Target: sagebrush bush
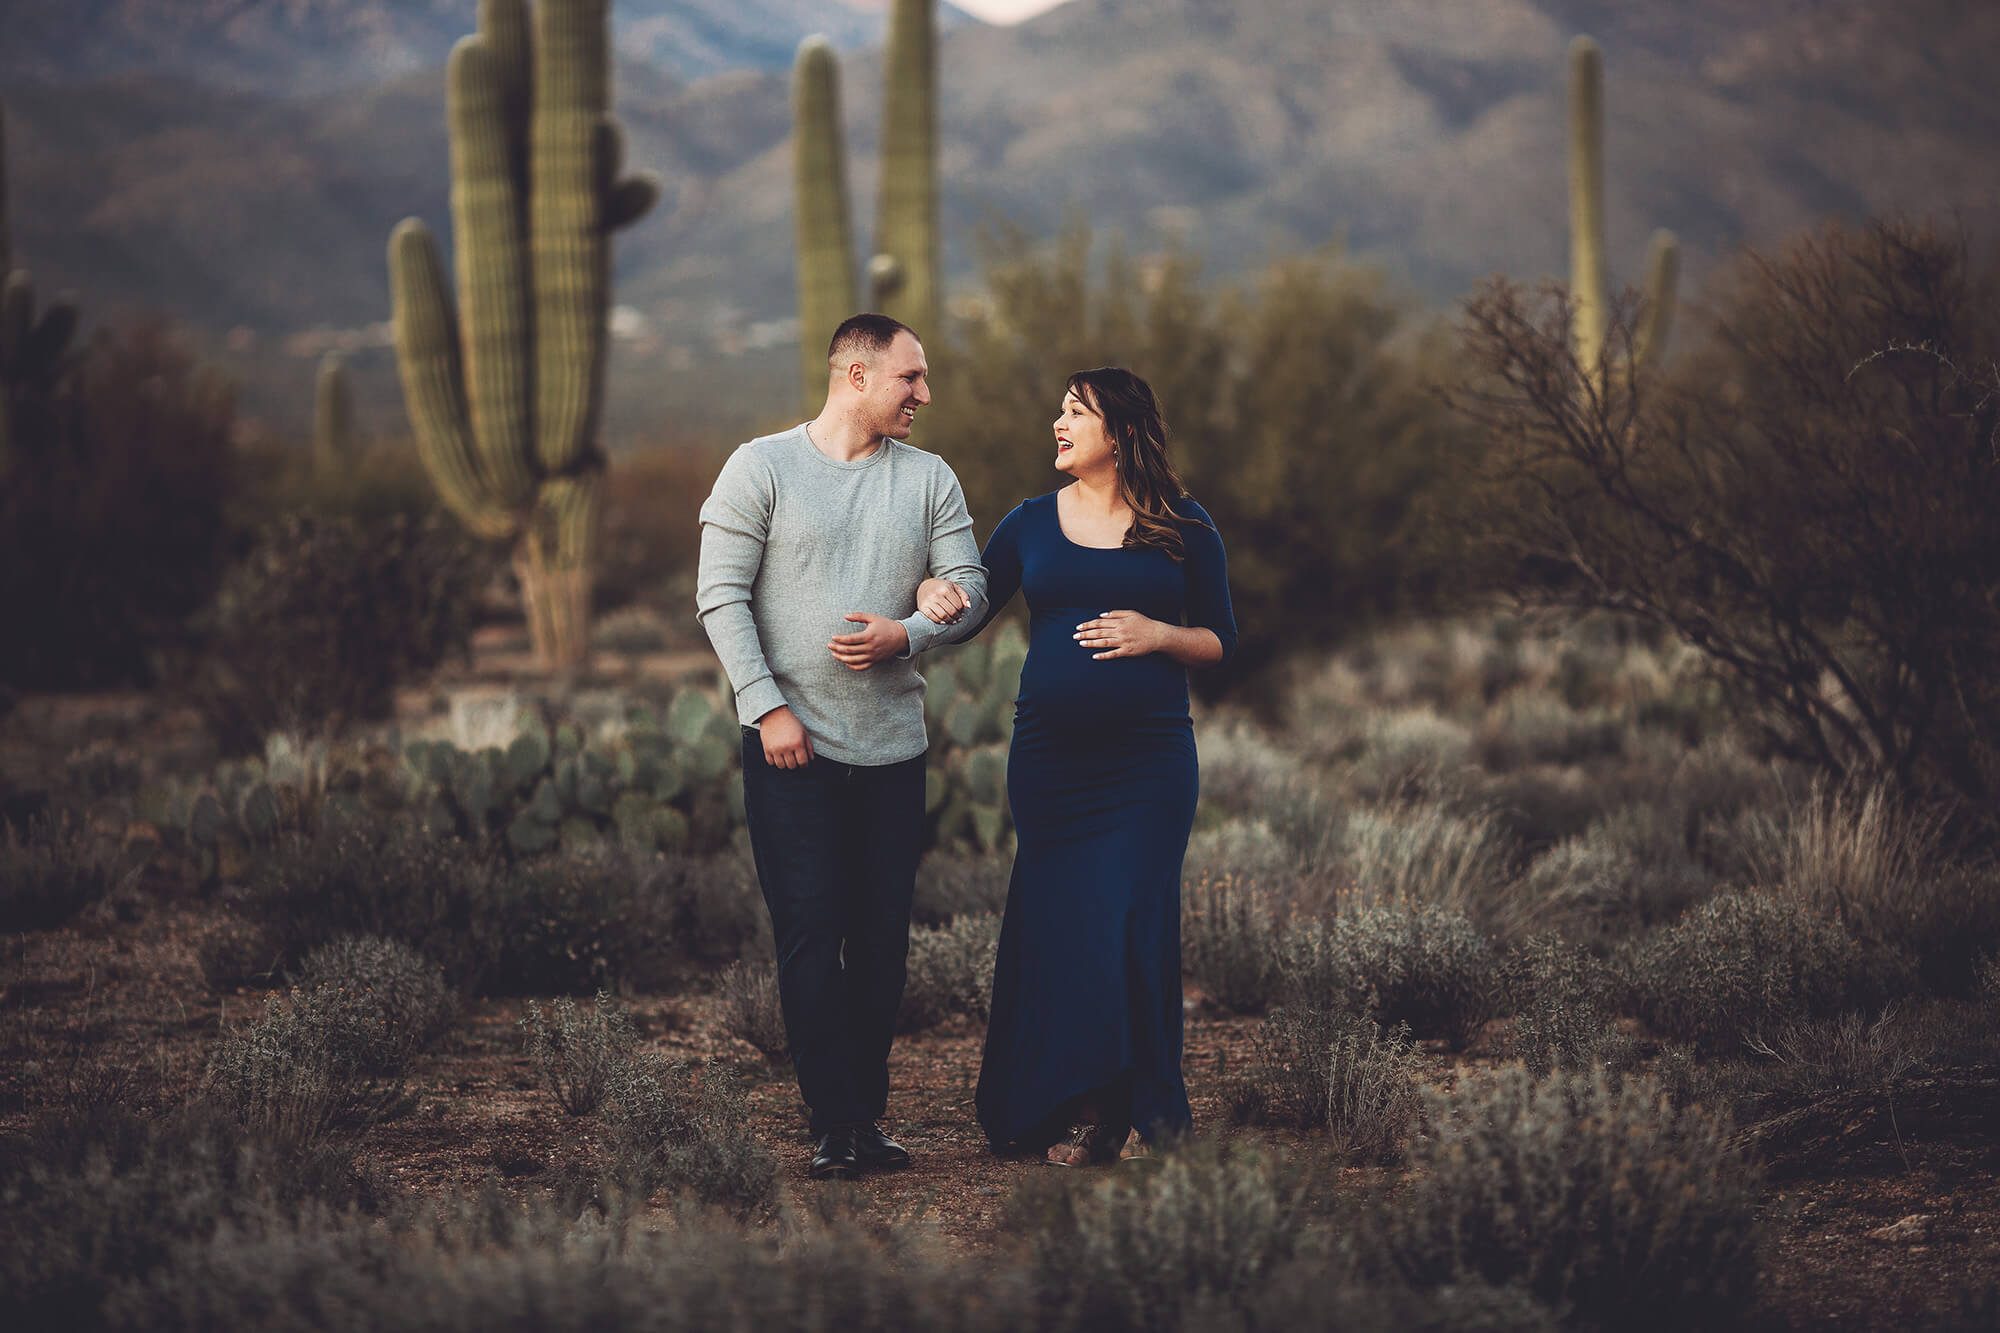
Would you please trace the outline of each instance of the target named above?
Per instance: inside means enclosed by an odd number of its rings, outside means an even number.
[[[1348,936],[1325,921],[1311,918],[1296,918],[1289,923],[1276,946],[1276,1003],[1295,1009],[1316,1008],[1338,1013],[1364,1014],[1375,1002],[1372,981],[1361,972],[1360,961],[1348,946]]]
[[[487,560],[449,519],[435,515],[414,521],[399,513],[376,522],[301,513],[288,516],[263,534],[248,557],[229,571],[199,623],[200,646],[185,686],[225,752],[261,751],[265,735],[282,730],[318,730],[389,717],[398,684],[463,650],[471,632],[479,587],[487,575]]]
[[[629,1014],[604,991],[597,992],[591,1012],[581,1014],[571,996],[556,997],[546,1017],[537,1001],[529,1001],[520,1024],[527,1056],[534,1065],[543,1085],[567,1115],[588,1115],[601,1105],[617,1065],[631,1057],[639,1042]]]
[[[941,925],[955,917],[968,914],[998,913],[1005,908],[1012,863],[1008,857],[951,850],[929,852],[923,859],[918,870],[912,909],[913,921],[925,925]]]
[[[0,931],[46,930],[61,925],[87,907],[134,883],[142,870],[114,844],[76,820],[47,815],[29,820],[24,831],[0,821]]]
[[[1827,919],[1797,901],[1766,893],[1739,891],[1718,895],[1640,941],[1630,954],[1634,998],[1640,1014],[1657,1032],[1711,1049],[1735,1048],[1745,1037],[1792,1019],[1828,1015],[1879,1001],[1893,981],[1893,959],[1871,956],[1838,922]]]
[[[1615,937],[1672,919],[1715,887],[1716,875],[1701,865],[1688,847],[1679,810],[1670,803],[1625,806],[1595,820],[1582,836],[1559,843],[1531,864],[1520,888],[1537,919],[1573,934]]]
[[[959,1016],[984,1021],[990,1010],[1000,918],[989,913],[958,916],[941,927],[915,927],[910,936],[905,988],[897,1022],[899,1031],[918,1031]]]
[[[370,1058],[384,1068],[402,1067],[418,1052],[432,1047],[447,1033],[457,1014],[457,997],[447,984],[438,965],[401,941],[373,936],[342,936],[314,948],[302,963],[295,986],[302,991],[332,990],[347,996],[358,1012],[366,1014],[377,1044]]]
[[[1245,880],[1269,887],[1276,897],[1294,894],[1304,858],[1290,840],[1265,818],[1233,817],[1211,827],[1198,827],[1191,836],[1183,861],[1182,878],[1184,886],[1227,879]]]
[[[1613,759],[1624,751],[1632,723],[1611,710],[1602,708],[1575,709],[1559,695],[1537,690],[1514,692],[1490,709],[1481,725],[1474,752],[1481,765],[1489,770],[1503,772],[1535,764],[1574,764]]]
[[[663,979],[685,907],[677,895],[682,875],[664,861],[642,858],[608,841],[553,853],[515,866],[502,876],[499,955],[484,988],[491,994],[584,994],[613,985],[648,986]]]
[[[380,1210],[387,1201],[379,1182],[361,1173],[342,1146],[304,1150],[272,1143],[205,1103],[197,1102],[148,1116],[122,1107],[101,1107],[85,1118],[45,1116],[0,1141],[0,1310],[10,1327],[92,1329],[120,1324],[112,1309],[123,1294],[167,1279],[187,1247],[220,1236],[227,1245],[245,1233],[288,1225],[305,1211],[355,1210],[356,1225],[369,1225],[362,1213]]]
[[[778,1061],[789,1055],[789,1043],[778,987],[776,968],[771,964],[739,960],[726,967],[718,979],[717,992],[724,1030],[752,1045],[769,1060]]]
[[[777,1173],[775,1157],[750,1134],[748,1105],[742,1090],[728,1072],[712,1064],[699,1071],[649,1052],[639,1052],[612,1065],[602,1113],[608,1132],[606,1172],[617,1183],[642,1195],[661,1188],[744,1219],[765,1214],[775,1206]]]
[[[1497,1010],[1503,993],[1499,954],[1465,914],[1423,902],[1412,905],[1363,907],[1337,917],[1330,929],[1330,947],[1344,957],[1348,970],[1372,991],[1377,1018],[1386,1023],[1406,1023],[1418,1037],[1442,1037],[1455,1049],[1464,1047]]]
[[[1113,1173],[1108,1180],[1077,1172],[1033,1179],[1008,1202],[1007,1229],[1025,1238],[1036,1311],[1028,1321],[1038,1326],[1143,1330],[1222,1326],[1226,1310],[1254,1300],[1260,1284],[1300,1249],[1301,1193],[1297,1173],[1275,1159],[1249,1150],[1197,1143],[1165,1154],[1151,1170]]]
[[[1429,1098],[1432,1134],[1414,1149],[1415,1182],[1391,1215],[1389,1247],[1402,1274],[1421,1286],[1472,1277],[1497,1285],[1523,1283],[1546,1303],[1588,1326],[1674,1328],[1727,1326],[1743,1315],[1754,1296],[1757,1273],[1759,1176],[1727,1143],[1727,1125],[1695,1107],[1676,1111],[1650,1080],[1567,1077],[1537,1080],[1521,1069],[1505,1069],[1462,1084],[1454,1096]]]
[[[1581,1071],[1603,1066],[1620,1042],[1614,1022],[1620,987],[1611,967],[1585,949],[1552,934],[1532,937],[1510,951],[1504,965],[1507,989],[1514,1014],[1513,1050],[1530,1072],[1540,1077],[1554,1071]]]
[[[1455,719],[1445,717],[1428,707],[1372,711],[1362,731],[1358,752],[1350,762],[1347,779],[1356,795],[1365,800],[1380,801],[1439,793],[1457,785],[1472,755],[1473,738],[1470,729]]]
[[[1209,1001],[1231,1012],[1249,1013],[1261,1010],[1273,1000],[1279,978],[1284,923],[1281,906],[1259,884],[1231,878],[1197,880],[1182,889],[1181,951],[1183,972]]]
[[[1258,1030],[1251,1068],[1229,1090],[1231,1114],[1241,1122],[1326,1130],[1335,1148],[1352,1161],[1397,1162],[1421,1110],[1416,1076],[1417,1057],[1406,1025],[1384,1031],[1372,1020],[1332,1009],[1274,1008]]]

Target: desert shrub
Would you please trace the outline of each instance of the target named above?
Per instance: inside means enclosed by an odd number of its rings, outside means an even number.
[[[1295,897],[1303,859],[1300,852],[1287,837],[1265,818],[1233,817],[1207,827],[1198,827],[1192,834],[1183,860],[1182,881],[1185,888],[1207,881],[1240,880],[1266,886],[1274,896]]]
[[[1631,723],[1607,708],[1575,709],[1560,696],[1534,690],[1513,693],[1491,708],[1481,725],[1475,753],[1479,763],[1489,770],[1507,771],[1525,766],[1548,763],[1567,765],[1612,759],[1623,753]]]
[[[775,966],[767,963],[752,963],[740,960],[726,967],[718,980],[717,991],[724,1030],[752,1045],[769,1060],[783,1060],[789,1053],[789,1040],[783,1015]]]
[[[1001,918],[992,914],[962,915],[939,927],[916,927],[910,936],[905,988],[898,1018],[898,1030],[913,1032],[961,1016],[983,1021],[989,1012]]]
[[[1871,957],[1842,926],[1793,901],[1765,893],[1733,892],[1716,896],[1638,943],[1631,960],[1634,994],[1640,1014],[1658,1032],[1712,1049],[1733,1047],[1746,1036],[1787,1020],[1831,1014],[1877,1001],[1893,981],[1892,960]]]
[[[1613,938],[1673,919],[1715,886],[1715,875],[1700,864],[1689,849],[1680,823],[1681,812],[1669,805],[1629,805],[1595,820],[1580,837],[1561,842],[1531,863],[1519,890],[1535,918],[1573,934]]]
[[[770,957],[770,919],[749,857],[726,853],[705,857],[667,858],[648,864],[649,892],[679,906],[670,926],[679,951],[694,962],[713,963],[752,955]]]
[[[1750,840],[1750,855],[1759,880],[1840,921],[1861,939],[1906,951],[1916,960],[1923,982],[1942,993],[1963,996],[1973,988],[1978,958],[2000,946],[2000,875],[1991,864],[1952,864],[1944,854],[1945,824],[1939,814],[1907,805],[1883,784],[1833,786],[1819,783],[1780,813],[1763,813]]]
[[[1416,1054],[1406,1025],[1384,1031],[1372,1020],[1323,1008],[1278,1008],[1267,1015],[1257,1035],[1252,1067],[1230,1091],[1231,1114],[1237,1121],[1326,1130],[1335,1148],[1353,1161],[1396,1162],[1420,1113]]]
[[[1523,907],[1517,896],[1508,892],[1512,852],[1496,820],[1487,813],[1457,814],[1440,804],[1424,803],[1403,807],[1352,810],[1346,817],[1338,857],[1340,883],[1350,884],[1361,902],[1425,904],[1466,914],[1487,929],[1505,937],[1522,924]]]
[[[1025,1238],[1037,1326],[1153,1330],[1223,1326],[1228,1309],[1254,1298],[1261,1282],[1300,1250],[1301,1192],[1296,1171],[1259,1153],[1197,1143],[1165,1155],[1153,1170],[1115,1173],[1108,1180],[1035,1179],[1008,1200],[1007,1229]]]
[[[233,535],[228,511],[238,484],[231,395],[217,379],[200,369],[169,328],[153,322],[100,331],[56,377],[46,401],[13,403],[6,481],[0,488],[0,601],[14,630],[0,639],[0,681],[21,689],[70,690],[152,682],[156,655],[179,639],[184,619],[208,600],[229,556]]]
[[[693,594],[693,578],[699,551],[699,510],[724,459],[709,447],[658,445],[619,454],[617,465],[605,471],[602,525],[597,541],[592,583],[593,603],[600,611],[635,604],[657,607],[679,616]]]
[[[772,1154],[750,1134],[748,1104],[741,1089],[728,1072],[712,1064],[699,1072],[646,1051],[613,1064],[603,1104],[603,1119],[607,1128],[607,1173],[612,1180],[642,1195],[661,1188],[743,1218],[764,1214],[775,1206],[777,1166]]]
[[[503,898],[507,883],[503,868],[465,843],[431,836],[404,822],[364,819],[329,823],[310,834],[287,834],[253,869],[242,900],[245,914],[267,931],[272,945],[287,966],[296,965],[314,946],[344,934],[370,934],[401,940],[442,965],[449,980],[462,989],[477,989],[497,968],[504,940]]]
[[[919,866],[912,909],[913,920],[918,924],[935,926],[963,914],[1001,913],[1006,904],[1012,863],[1009,857],[940,849],[926,855]]]
[[[534,1065],[543,1084],[567,1115],[588,1115],[602,1103],[617,1065],[630,1058],[639,1041],[629,1014],[603,991],[598,991],[591,1012],[583,1015],[569,996],[556,997],[546,1017],[537,1001],[529,1001],[520,1024],[527,1056]]]
[[[200,1102],[148,1117],[117,1107],[84,1119],[44,1117],[0,1140],[0,1318],[18,1328],[101,1328],[114,1321],[109,1310],[119,1293],[161,1279],[188,1244],[278,1224],[320,1207],[377,1211],[387,1202],[378,1183],[361,1173],[343,1147],[296,1151],[247,1133],[239,1122]]]
[[[369,1062],[387,1068],[402,1067],[418,1052],[436,1044],[449,1030],[457,1014],[458,998],[445,981],[440,967],[401,941],[371,936],[342,936],[315,947],[303,960],[295,986],[302,991],[334,990],[343,993],[375,1030]]]
[[[263,926],[231,916],[203,934],[196,947],[196,961],[206,984],[214,991],[227,991],[242,987],[268,988],[282,981],[283,949]]]
[[[1769,255],[1746,255],[1722,281],[1703,332],[1663,372],[1629,358],[1639,315],[1625,308],[1612,319],[1603,378],[1579,364],[1568,304],[1557,289],[1532,296],[1499,279],[1466,305],[1463,335],[1474,388],[1455,401],[1489,441],[1477,528],[1495,558],[1483,566],[1530,599],[1569,610],[1616,608],[1669,631],[1701,653],[1756,725],[1783,752],[1831,772],[1893,779],[1901,789],[1963,796],[1969,817],[1990,820],[2000,768],[2000,687],[1983,664],[2000,655],[2000,608],[1986,592],[2000,580],[2000,542],[1990,518],[2000,497],[2000,399],[1991,380],[2000,349],[1992,264],[1970,260],[1964,238],[1921,223],[1829,224]]]
[[[199,657],[188,665],[186,688],[225,751],[256,752],[271,731],[338,729],[344,724],[389,717],[398,684],[463,650],[471,631],[479,583],[486,577],[486,560],[449,521],[436,515],[415,522],[400,514],[378,523],[295,513],[263,532],[249,555],[230,570],[198,625]]]
[[[676,920],[684,909],[676,894],[682,871],[661,861],[636,856],[610,843],[595,843],[522,862],[507,872],[496,902],[500,940],[496,962],[482,989],[491,994],[587,993],[620,983],[643,987],[661,978],[674,942]]]
[[[1335,919],[1330,930],[1330,948],[1345,959],[1346,969],[1373,992],[1376,1016],[1384,1023],[1405,1023],[1418,1037],[1442,1037],[1455,1048],[1462,1048],[1497,1011],[1502,995],[1499,955],[1466,915],[1430,904],[1364,907]]]
[[[1371,712],[1362,730],[1359,751],[1351,760],[1347,779],[1359,798],[1377,801],[1440,793],[1461,781],[1461,773],[1472,757],[1473,737],[1469,728],[1455,719],[1444,717],[1428,706]]]
[[[44,930],[63,924],[85,908],[134,883],[143,867],[135,864],[112,843],[78,821],[51,815],[27,820],[25,831],[0,821],[0,931]]]
[[[1482,774],[1467,794],[1492,816],[1503,836],[1531,854],[1557,843],[1581,834],[1607,811],[1610,802],[1603,782],[1579,768],[1537,766],[1499,774]]]
[[[1392,1214],[1389,1247],[1401,1272],[1419,1286],[1473,1278],[1497,1285],[1523,1283],[1543,1301],[1589,1326],[1675,1328],[1728,1325],[1741,1316],[1753,1298],[1757,1268],[1759,1179],[1755,1170],[1727,1147],[1726,1126],[1695,1107],[1677,1111],[1648,1080],[1566,1077],[1537,1081],[1523,1070],[1507,1069],[1463,1085],[1455,1096],[1429,1099],[1433,1133],[1412,1152],[1418,1173],[1409,1193]]]
[[[1238,1014],[1259,1011],[1272,1001],[1279,974],[1279,943],[1283,928],[1281,908],[1260,885],[1231,878],[1197,880],[1183,889],[1181,933],[1182,964],[1185,974],[1209,1001]]]
[[[1750,1050],[1761,1058],[1749,1083],[1766,1113],[1776,1106],[1798,1105],[1846,1092],[1885,1093],[1929,1062],[1940,1044],[1937,1029],[1920,1017],[1887,1008],[1872,1018],[1854,1011],[1831,1018],[1805,1018],[1782,1024],[1775,1032],[1751,1039]]]
[[[1556,1070],[1574,1072],[1602,1066],[1618,1041],[1614,1022],[1620,987],[1610,967],[1585,949],[1553,935],[1539,935],[1522,942],[1509,952],[1504,966],[1506,986],[1515,1015],[1512,1049],[1530,1071],[1540,1077]]]
[[[372,997],[337,986],[320,986],[267,997],[263,1016],[225,1035],[210,1057],[205,1086],[210,1097],[248,1128],[279,1143],[308,1147],[407,1111],[404,1083],[415,1050],[405,1033],[393,1028]]]
[[[1293,1009],[1313,1008],[1339,1013],[1363,1014],[1375,1002],[1373,983],[1350,946],[1347,933],[1320,919],[1296,918],[1287,925],[1275,948],[1276,981],[1274,995],[1277,1003]]]

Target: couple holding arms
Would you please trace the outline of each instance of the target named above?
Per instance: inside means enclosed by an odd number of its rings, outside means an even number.
[[[1211,519],[1184,491],[1166,455],[1167,429],[1151,388],[1130,372],[1108,367],[1071,376],[1054,427],[1062,489],[1024,501],[1000,522],[981,553],[958,481],[943,459],[906,444],[916,412],[931,400],[919,337],[887,316],[862,314],[843,322],[829,344],[829,398],[816,419],[737,448],[703,506],[697,612],[730,679],[742,725],[746,815],[759,880],[774,929],[781,1008],[815,1143],[808,1174],[823,1179],[909,1165],[909,1153],[878,1128],[888,1106],[888,1058],[902,995],[914,883],[925,827],[926,736],[919,654],[975,635],[1020,591],[1031,616],[1006,782],[1017,839],[977,1094],[978,1120],[995,1152],[1036,1152],[1064,1167],[1111,1161],[1191,1128],[1181,1067],[1180,876],[1199,786],[1185,669],[1222,663],[1236,642],[1222,544]]]

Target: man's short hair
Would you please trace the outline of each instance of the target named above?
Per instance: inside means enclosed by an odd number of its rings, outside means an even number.
[[[915,331],[896,319],[879,313],[863,313],[849,317],[834,332],[828,346],[828,361],[830,369],[840,369],[855,359],[870,360],[887,349],[899,333],[908,333],[916,339]]]

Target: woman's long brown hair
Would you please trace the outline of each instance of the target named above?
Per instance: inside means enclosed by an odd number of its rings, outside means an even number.
[[[1156,395],[1147,381],[1122,367],[1105,367],[1073,373],[1067,383],[1067,390],[1100,416],[1117,454],[1119,491],[1134,518],[1122,546],[1159,548],[1177,562],[1184,559],[1185,545],[1179,524],[1190,521],[1177,514],[1170,503],[1188,494],[1167,454],[1168,427]]]

